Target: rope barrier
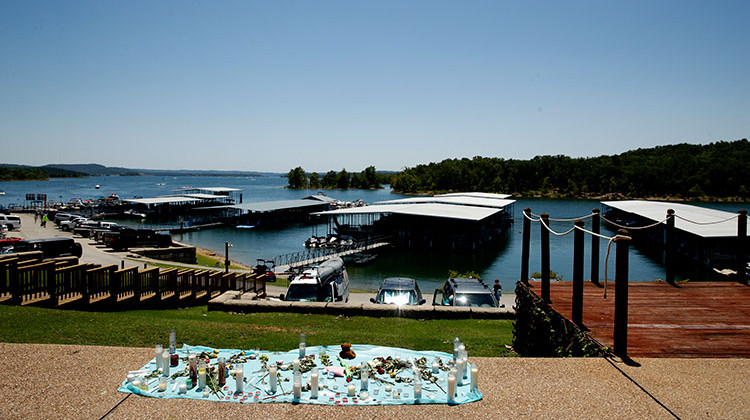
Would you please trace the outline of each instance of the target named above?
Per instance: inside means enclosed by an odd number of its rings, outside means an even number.
[[[596,214],[592,213],[591,214],[584,216],[576,218],[564,218],[560,219],[554,218],[549,218],[550,221],[561,222],[573,222],[578,220],[582,220],[593,217]],[[541,216],[532,213],[532,217],[533,216],[541,218]]]
[[[636,226],[629,226],[621,225],[612,221],[609,220],[602,215],[601,219],[617,227],[622,229],[635,230],[648,229],[659,225],[666,222],[669,218],[669,217],[666,218],[661,221],[655,223],[650,225],[638,227]]]
[[[699,225],[710,225],[728,222],[739,217],[739,214],[733,216],[726,219],[710,222],[699,222],[688,219],[687,219],[676,214],[675,213],[675,217],[687,222]]]
[[[540,219],[542,225],[550,232],[557,236],[565,236],[569,234],[573,231],[575,230],[575,226],[567,231],[563,233],[560,233],[556,232],[549,227],[544,221],[545,220]]]
[[[530,217],[525,213],[527,212],[522,212],[525,218],[526,218],[532,222],[540,222],[542,217],[536,216],[540,218],[537,219],[534,219]]]

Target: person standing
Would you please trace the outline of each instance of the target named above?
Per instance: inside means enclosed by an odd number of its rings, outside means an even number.
[[[504,307],[505,305],[500,303],[502,294],[502,288],[500,284],[499,283],[499,279],[496,279],[493,288],[493,292],[497,300],[499,308],[500,307]]]
[[[41,227],[47,228],[46,227],[46,225],[49,220],[47,215],[46,213],[42,215],[41,223]]]

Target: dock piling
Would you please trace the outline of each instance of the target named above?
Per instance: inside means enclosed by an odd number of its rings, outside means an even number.
[[[739,210],[738,223],[738,234],[737,257],[737,269],[738,281],[743,284],[748,285],[747,266],[746,267],[747,255],[747,211],[744,209]]]
[[[591,275],[590,279],[592,283],[600,287],[601,287],[599,280],[599,239],[600,229],[601,219],[600,210],[596,208],[592,210],[593,215],[592,220],[592,231],[596,234],[591,236]]]
[[[521,281],[528,286],[529,278],[529,264],[530,242],[531,220],[530,221],[531,213],[531,209],[527,206],[523,211],[525,216],[523,220],[523,228],[522,251],[521,274]]]
[[[574,244],[573,267],[573,283],[572,312],[571,319],[579,328],[583,328],[583,288],[584,256],[584,233],[582,229],[585,223],[581,220],[576,220],[574,225],[578,228],[574,230]]]
[[[614,240],[616,244],[615,291],[614,334],[613,349],[615,354],[623,359],[627,358],[628,308],[628,295],[629,247],[630,239],[627,230],[622,229],[618,231],[618,236]]]
[[[667,283],[674,286],[675,284],[674,264],[675,232],[675,211],[672,209],[668,209],[667,214],[666,227],[664,245],[664,255],[665,275],[665,279]]]
[[[542,299],[547,303],[551,303],[550,294],[550,259],[549,236],[549,213],[541,213],[541,221],[543,225],[540,230],[541,232],[541,272],[542,294]]]

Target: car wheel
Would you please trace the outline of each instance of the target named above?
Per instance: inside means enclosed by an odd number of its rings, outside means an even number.
[[[8,231],[12,231],[13,230],[13,226],[12,224],[8,224],[7,226],[6,224],[6,227]]]

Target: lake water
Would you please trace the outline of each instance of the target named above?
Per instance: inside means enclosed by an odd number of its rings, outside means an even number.
[[[475,252],[452,253],[445,251],[383,250],[375,261],[366,266],[347,266],[354,289],[376,290],[382,278],[390,276],[408,276],[418,279],[425,294],[430,294],[447,276],[449,270],[478,272],[488,282],[498,278],[505,291],[512,291],[520,274],[523,209],[529,206],[534,214],[549,213],[552,218],[565,219],[586,216],[595,208],[602,208],[598,201],[588,200],[530,199],[520,198],[514,205],[515,224],[507,231],[499,247]],[[146,176],[141,177],[94,177],[78,179],[54,179],[43,181],[0,182],[0,190],[7,192],[0,199],[1,205],[23,204],[26,194],[47,194],[48,200],[67,201],[72,198],[89,199],[116,193],[122,198],[147,197],[174,194],[173,190],[182,187],[230,187],[243,189],[243,202],[252,202],[297,199],[319,192],[315,190],[285,190],[286,177],[168,177]],[[316,224],[301,224],[275,229],[244,229],[224,228],[174,235],[174,240],[214,250],[223,254],[225,241],[232,243],[230,258],[253,266],[257,258],[271,259],[275,256],[304,250],[303,242],[311,235],[322,235],[326,233],[326,223]],[[561,238],[550,234],[551,269],[565,280],[572,280],[573,234]],[[637,247],[630,247],[630,281],[649,281],[664,278],[664,271],[661,265],[641,253]],[[326,194],[336,199],[350,201],[361,199],[367,203],[403,197],[387,189],[379,190],[327,190]],[[532,224],[530,272],[540,271],[539,245],[540,235],[538,224]],[[747,205],[734,203],[691,203],[698,205],[734,212]],[[604,257],[607,251],[607,240],[600,240],[600,279],[604,281]],[[573,222],[552,222],[551,228],[559,232],[568,231]],[[589,278],[590,237],[586,235],[585,278]],[[611,280],[614,276],[614,244],[607,272]],[[602,222],[602,235],[613,236],[615,231]],[[678,278],[690,277],[690,273],[678,273]],[[590,219],[586,219],[586,228],[590,228]]]

